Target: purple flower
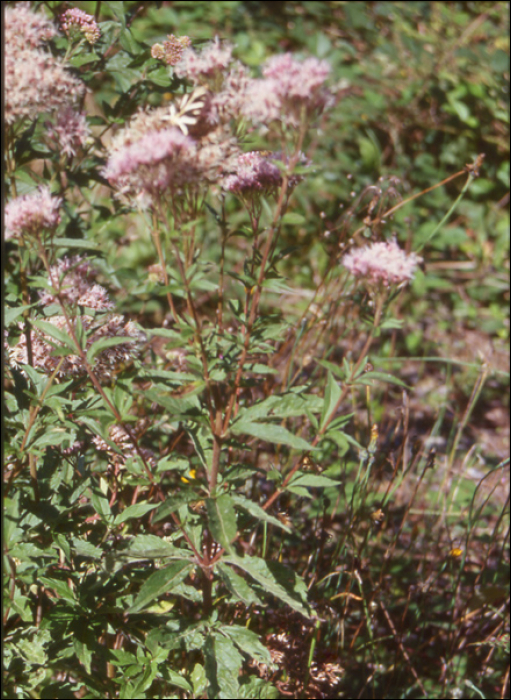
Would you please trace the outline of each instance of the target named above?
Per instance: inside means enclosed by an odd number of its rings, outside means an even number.
[[[408,282],[412,279],[418,265],[423,259],[413,253],[408,255],[400,248],[395,240],[384,242],[378,242],[371,245],[353,250],[342,258],[342,263],[354,276],[366,278],[371,283],[381,283],[385,286],[392,284],[400,284]]]

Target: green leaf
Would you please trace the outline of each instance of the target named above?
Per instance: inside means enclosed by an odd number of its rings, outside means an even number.
[[[374,386],[374,383],[370,380],[375,379],[400,386],[405,388],[410,389],[409,385],[397,378],[392,375],[382,372],[374,371],[370,371],[365,373],[356,380],[353,384],[361,384],[370,386]]]
[[[255,423],[251,422],[237,421],[232,425],[231,430],[233,434],[238,435],[246,434],[271,443],[288,445],[294,448],[302,451],[307,450],[309,451],[315,449],[306,441],[302,438],[295,435],[282,426],[271,423]]]
[[[335,380],[332,373],[328,371],[328,377],[325,392],[324,402],[320,424],[320,431],[326,425],[335,410],[342,393],[338,384]]]
[[[135,613],[152,603],[161,595],[171,590],[185,579],[193,567],[189,560],[172,563],[168,566],[153,573],[143,585],[132,606],[126,611],[129,613]]]
[[[133,518],[137,518],[141,517],[158,506],[160,504],[151,504],[144,502],[142,502],[129,506],[123,510],[123,512],[116,516],[114,520],[114,526],[122,523],[128,520]]]
[[[233,570],[234,569],[221,562],[217,566],[217,571],[227,587],[233,595],[242,601],[247,606],[254,604],[255,605],[263,605],[263,602],[251,587],[247,581]]]
[[[346,369],[342,368],[335,364],[331,362],[324,360],[317,360],[317,363],[331,372],[345,382],[347,376],[350,374],[346,374]]]
[[[226,550],[231,551],[231,543],[236,536],[237,529],[236,522],[236,514],[231,497],[227,494],[223,494],[215,499],[207,498],[206,502],[209,524],[213,536]]]
[[[282,224],[293,225],[299,225],[304,224],[306,220],[304,216],[300,214],[291,212],[287,212],[282,218]]]
[[[292,532],[292,529],[282,523],[276,518],[268,513],[256,503],[249,499],[248,499],[241,495],[232,494],[231,497],[235,504],[239,507],[245,510],[255,517],[258,520],[267,522],[275,526],[283,529],[287,532]]]
[[[34,303],[29,305],[23,305],[16,307],[12,308],[4,307],[4,322],[6,328],[17,318],[22,315],[24,311],[36,305]]]
[[[66,600],[76,606],[77,601],[73,591],[68,586],[67,582],[43,576],[39,576],[38,581],[42,583],[46,588],[54,590],[58,595],[59,598]]]
[[[295,478],[293,478],[289,484],[290,487],[311,487],[322,488],[335,487],[339,486],[342,482],[320,475],[306,474],[304,475],[300,475]]]
[[[310,619],[311,615],[302,602],[291,595],[289,591],[278,581],[266,562],[262,559],[257,557],[239,557],[233,554],[224,557],[224,562],[240,568],[246,572],[260,584],[266,592],[272,594],[308,619]],[[290,579],[300,580],[303,585],[297,587],[302,590],[305,586],[303,580],[290,570],[287,570]]]
[[[159,505],[158,509],[155,512],[152,522],[155,523],[170,516],[174,512],[178,510],[181,506],[201,499],[197,493],[190,491],[184,491],[174,496],[169,497],[166,501]]]
[[[125,336],[119,337],[104,337],[94,341],[87,352],[87,359],[90,364],[92,364],[95,357],[101,352],[106,349],[117,345],[135,342],[137,339],[130,336]]]
[[[243,658],[230,639],[224,636],[215,630],[207,639],[204,647],[206,675],[210,685],[208,697],[227,699],[237,698],[239,694],[238,676],[243,662]]]
[[[78,352],[73,340],[65,331],[58,328],[49,322],[37,320],[38,321],[32,321],[32,325],[41,330],[47,335],[64,344],[66,348],[70,349],[74,353]]]
[[[103,520],[111,520],[111,510],[108,499],[99,492],[95,490],[91,490],[91,502],[96,512],[100,515]]]
[[[176,547],[159,536],[147,534],[149,535],[137,535],[130,543],[130,548],[118,555],[122,557],[144,558],[165,558],[165,557],[182,559],[187,554],[187,550]]]
[[[261,642],[257,634],[251,630],[239,625],[230,625],[219,628],[226,635],[239,647],[241,651],[247,654],[258,663],[263,663],[269,665],[272,663],[270,652],[264,646]]]

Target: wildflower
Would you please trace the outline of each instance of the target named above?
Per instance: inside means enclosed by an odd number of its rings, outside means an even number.
[[[26,5],[16,5],[16,7],[7,7],[5,14],[5,50],[4,54],[5,100],[5,118],[8,125],[25,118],[34,119],[41,113],[51,113],[78,100],[83,94],[85,88],[83,84],[66,70],[63,61],[53,56],[43,48],[42,42],[56,34],[52,24],[42,15],[32,12]]]
[[[263,79],[251,81],[248,87],[245,104],[243,108],[244,115],[252,121],[267,124],[276,120],[291,126],[299,126],[305,118],[309,118],[318,113],[331,104],[332,98],[331,93],[323,86],[331,70],[328,62],[311,57],[300,63],[289,53],[270,58],[263,68]]]
[[[36,234],[45,229],[53,230],[60,222],[59,208],[62,202],[60,198],[52,196],[48,187],[40,187],[36,192],[18,197],[8,203],[5,212],[5,221],[6,239],[13,237],[20,237],[27,234]]]
[[[61,25],[63,30],[67,36],[73,38],[78,35],[83,34],[88,43],[92,45],[97,42],[100,37],[101,33],[94,17],[77,8],[73,8],[65,11],[61,17]]]
[[[94,281],[96,272],[90,262],[77,255],[69,258],[64,258],[50,268],[49,281],[58,294],[49,289],[40,293],[41,304],[47,306],[56,302],[65,304],[68,312],[68,321],[62,314],[46,318],[47,322],[69,334],[69,322],[76,331],[78,317],[86,336],[85,353],[95,341],[105,338],[125,338],[125,341],[103,350],[94,357],[93,370],[101,381],[109,380],[120,367],[129,362],[140,352],[145,336],[132,321],[128,321],[121,315],[110,313],[114,305],[109,299],[107,291]],[[63,355],[53,355],[52,351],[57,342],[54,338],[35,327],[31,332],[31,340],[33,363],[34,367],[48,374],[55,371]],[[59,377],[71,376],[78,377],[85,376],[86,368],[81,356],[71,352],[64,357],[58,373]],[[19,367],[23,372],[23,365],[29,363],[25,337],[23,333],[15,346],[8,348],[9,358],[12,364]],[[82,313],[73,317],[73,313],[77,310],[77,306],[95,309],[103,314]]]
[[[184,135],[175,126],[161,131],[154,130],[147,133],[134,143],[128,144],[112,154],[104,171],[105,177],[123,192],[134,192],[142,190],[149,193],[156,193],[169,188],[178,188],[194,180],[197,176],[197,169],[193,157],[193,147],[194,143],[190,137]]]
[[[422,259],[414,253],[407,255],[398,245],[395,239],[385,242],[378,242],[371,245],[354,250],[343,257],[342,263],[353,275],[366,278],[372,283],[381,283],[385,286],[392,284],[404,284],[412,279],[418,265]]]
[[[257,150],[239,155],[236,166],[236,172],[231,174],[224,180],[223,187],[228,191],[239,194],[245,194],[249,192],[263,192],[274,191],[282,184],[282,179],[280,171],[276,165],[272,163],[270,159],[262,156]]]
[[[70,320],[75,329],[78,317],[87,336],[85,351],[89,349],[94,342],[103,338],[122,337],[125,341],[104,350],[94,357],[92,369],[100,381],[110,380],[119,367],[131,361],[141,349],[141,344],[146,337],[131,321],[126,322],[123,316],[108,314],[105,320],[101,322],[89,315],[83,315]],[[53,355],[52,351],[57,342],[53,337],[36,328],[31,333],[33,366],[48,374],[53,373],[63,358],[59,355]],[[70,352],[63,360],[58,372],[58,377],[81,377],[86,375],[86,368],[81,356]],[[23,365],[29,364],[26,343],[26,338],[23,333],[15,346],[9,348],[9,361],[23,372]],[[69,333],[68,324],[64,316],[58,315],[44,319],[57,329]]]
[[[253,151],[239,155],[234,165],[234,171],[223,180],[223,188],[228,191],[245,196],[251,193],[259,193],[263,192],[275,194],[277,190],[282,184],[282,173],[274,161],[288,162],[288,157],[281,152],[273,152],[273,153]],[[298,175],[290,175],[288,182],[289,189],[293,187],[304,178]],[[299,161],[301,165],[309,165],[309,160],[300,152]]]
[[[27,48],[37,48],[45,41],[49,40],[55,36],[57,32],[51,20],[42,14],[33,12],[30,8],[30,3],[18,3],[15,7],[11,6],[7,6],[5,10],[5,43],[6,47],[10,52],[21,51]]]
[[[54,124],[46,123],[46,137],[49,147],[53,150],[57,150],[69,157],[74,157],[81,148],[85,145],[91,134],[86,118],[85,113],[75,111],[70,105],[58,113]]]
[[[221,76],[231,61],[232,55],[232,46],[225,44],[221,45],[217,37],[215,41],[209,44],[199,53],[195,52],[192,48],[188,48],[183,54],[181,59],[175,67],[175,73],[178,77],[190,80],[194,85],[203,84],[211,84],[220,76]]]
[[[156,43],[151,48],[151,55],[155,58],[163,61],[168,65],[175,66],[181,59],[184,51],[191,46],[191,39],[187,36],[177,37],[172,34],[167,37],[163,44]]]
[[[96,272],[88,260],[77,255],[72,257],[59,260],[57,264],[50,268],[49,280],[53,288],[58,291],[58,296],[47,290],[39,293],[41,304],[45,306],[54,303],[62,302],[71,307],[82,306],[101,311],[111,310],[114,305],[109,299],[107,290],[94,282]]]

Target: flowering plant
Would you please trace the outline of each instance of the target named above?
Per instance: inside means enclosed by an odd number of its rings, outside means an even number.
[[[419,273],[420,255],[409,250],[380,213],[363,227],[371,242],[362,245],[360,231],[317,233],[329,256],[313,286],[300,290],[290,275],[303,221],[297,203],[318,166],[310,145],[339,99],[328,60],[283,53],[266,59],[257,78],[235,56],[235,47],[217,38],[199,47],[192,37],[171,35],[150,48],[139,45],[122,17],[102,22],[76,7],[59,14],[59,25],[26,4],[6,9],[6,172],[9,190],[5,219],[7,266],[6,358],[8,365],[6,500],[9,525],[7,555],[12,573],[5,614],[10,636],[6,661],[16,698],[26,683],[42,695],[62,681],[69,696],[110,697],[247,697],[273,697],[293,651],[308,668],[292,692],[335,693],[343,673],[340,656],[312,659],[317,632],[329,608],[310,596],[312,557],[324,562],[327,542],[314,539],[320,520],[325,534],[335,517],[341,492],[353,524],[368,510],[379,514],[367,484],[379,441],[377,424],[354,436],[349,400],[379,384],[404,384],[370,363],[373,344],[394,322],[391,309]],[[351,455],[362,475],[347,497],[341,461]],[[293,514],[310,512],[309,531],[297,533]],[[339,325],[345,322],[357,340],[336,344]],[[293,626],[308,645],[297,651],[287,633]],[[20,648],[28,679],[20,681],[15,653]],[[306,563],[296,553],[303,539],[312,553]],[[356,551],[364,552],[365,543],[345,534]],[[113,88],[115,104],[99,96]]]

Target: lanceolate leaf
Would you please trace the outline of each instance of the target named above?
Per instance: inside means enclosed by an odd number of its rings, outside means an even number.
[[[230,546],[236,535],[236,514],[231,496],[224,494],[215,499],[206,499],[209,524],[213,536],[225,549],[230,550]]]
[[[274,575],[265,561],[257,557],[239,557],[231,553],[229,556],[224,557],[224,562],[229,563],[242,569],[258,582],[261,587],[268,593],[273,595],[310,620],[311,615],[303,603],[292,595],[289,590],[280,583]],[[293,572],[289,570],[289,575],[297,580],[300,578]],[[301,579],[299,580],[305,585]]]
[[[332,373],[328,372],[328,379],[325,392],[324,403],[321,417],[320,430],[327,423],[335,409],[342,393],[338,384],[335,380]]]
[[[299,450],[310,450],[314,449],[309,443],[302,438],[295,435],[281,425],[270,423],[260,423],[239,421],[234,423],[231,429],[234,434],[241,435],[246,434],[274,444],[284,444]]]
[[[133,605],[126,611],[129,613],[134,613],[138,612],[148,605],[152,603],[161,595],[171,590],[185,579],[193,567],[189,560],[174,563],[153,573],[143,585]]]
[[[245,510],[259,520],[265,521],[285,530],[287,532],[291,532],[292,530],[281,522],[275,517],[269,514],[256,503],[240,495],[233,494],[231,497],[235,504],[239,507]]]

